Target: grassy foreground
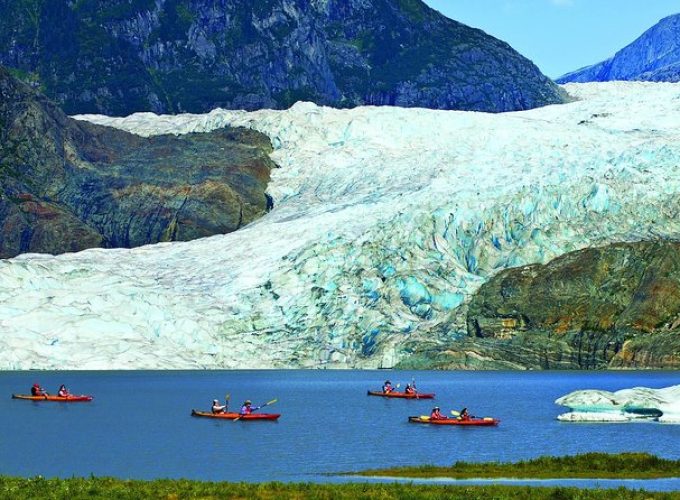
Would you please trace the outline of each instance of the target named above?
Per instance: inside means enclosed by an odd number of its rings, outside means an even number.
[[[570,499],[591,500],[608,500],[614,498],[622,500],[678,500],[680,493],[655,493],[623,489],[611,490],[582,490],[574,488],[542,488],[499,486],[434,486],[403,484],[348,484],[342,485],[320,484],[293,484],[271,483],[252,484],[238,483],[212,483],[182,480],[128,481],[106,478],[74,479],[25,479],[0,477],[0,498],[7,499],[185,499],[193,498],[208,499],[276,500],[281,499],[357,500],[426,499],[436,500],[461,498],[466,500],[485,499],[565,500]]]
[[[427,465],[423,466],[368,470],[353,474],[368,476],[379,476],[421,478],[443,477],[460,479],[467,478],[505,478],[538,479],[578,478],[597,479],[646,479],[680,477],[680,461],[668,460],[644,453],[624,453],[620,454],[589,453],[574,456],[558,457],[545,457],[513,463],[502,463],[498,462],[480,463],[458,462],[446,467]]]

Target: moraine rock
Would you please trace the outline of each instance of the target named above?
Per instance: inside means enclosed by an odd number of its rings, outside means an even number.
[[[270,159],[271,145],[264,135],[246,129],[226,128],[207,133],[145,138],[118,130],[71,119],[52,103],[0,67],[0,259],[27,252],[64,253],[95,247],[131,247],[164,241],[188,240],[233,231],[264,214],[268,203],[265,191],[273,163]]]
[[[503,271],[484,284],[473,297],[467,313],[467,334],[491,350],[500,345],[503,352],[511,352],[510,359],[526,367],[541,368],[680,368],[680,242],[639,242],[615,244],[599,248],[589,248],[567,254],[544,265],[537,264]]]

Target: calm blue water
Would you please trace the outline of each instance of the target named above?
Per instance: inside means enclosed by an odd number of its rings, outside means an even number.
[[[457,461],[512,461],[544,455],[564,455],[594,451],[607,452],[642,451],[680,460],[680,426],[651,423],[619,424],[574,424],[558,422],[555,417],[564,410],[552,402],[572,390],[591,388],[614,390],[636,386],[659,388],[680,383],[680,372],[416,372],[416,383],[422,392],[437,392],[436,402],[393,400],[366,396],[366,389],[378,389],[386,377],[403,385],[411,380],[412,372],[380,371],[226,371],[132,372],[0,372],[0,423],[4,432],[0,444],[0,475],[63,477],[96,475],[138,479],[175,478],[236,481],[336,481],[320,474],[369,468],[430,463],[444,465]],[[258,404],[278,397],[270,411],[283,414],[279,422],[247,422],[217,421],[189,417],[191,408],[207,409],[213,398],[223,399],[226,393],[231,393],[232,408],[248,397]],[[427,414],[435,402],[445,412],[467,406],[476,416],[493,416],[503,420],[498,428],[453,428],[408,424],[408,415]],[[53,392],[63,382],[75,393],[95,394],[93,403],[37,403],[10,399],[11,393],[26,392],[35,380]]]

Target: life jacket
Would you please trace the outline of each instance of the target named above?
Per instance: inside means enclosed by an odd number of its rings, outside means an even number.
[[[251,414],[253,410],[251,405],[243,405],[241,408],[240,413],[244,415]]]

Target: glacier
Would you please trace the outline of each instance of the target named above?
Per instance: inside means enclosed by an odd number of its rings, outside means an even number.
[[[209,131],[226,125],[248,127],[269,135],[274,147],[272,158],[278,165],[268,189],[275,208],[263,218],[234,233],[183,243],[165,243],[130,249],[95,249],[59,256],[27,254],[0,263],[0,369],[388,368],[409,357],[415,345],[453,350],[466,331],[465,316],[467,300],[490,276],[509,267],[546,262],[569,251],[617,242],[680,237],[680,84],[621,82],[564,85],[574,102],[526,111],[497,114],[383,107],[363,107],[341,110],[301,102],[284,111],[264,110],[253,112],[217,110],[201,115],[160,116],[144,112],[122,118],[88,115],[75,117],[145,136]]]
[[[636,420],[652,418],[663,423],[680,424],[680,385],[659,389],[639,387],[611,392],[600,390],[581,390],[573,392],[557,399],[554,403],[567,407],[572,411],[557,416],[558,420],[573,422],[628,422]]]

